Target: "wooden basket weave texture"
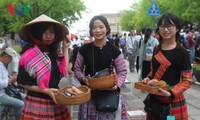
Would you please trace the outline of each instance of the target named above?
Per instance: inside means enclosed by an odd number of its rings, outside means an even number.
[[[89,85],[88,86],[89,88],[94,89],[100,89],[107,88],[111,88],[115,86],[117,82],[117,75],[113,74],[109,75],[104,77],[92,78],[88,80]]]
[[[77,105],[85,103],[90,100],[91,96],[91,89],[86,86],[82,86],[78,87],[77,88],[81,90],[84,93],[80,93],[73,96],[68,96],[64,94],[64,91],[68,90],[66,89],[73,87],[71,86],[66,86],[60,89],[59,90],[56,94],[55,92],[56,101],[60,104],[65,105]]]
[[[135,82],[134,87],[134,88],[142,90],[149,92],[147,93],[155,94],[159,92],[159,88],[161,88],[165,90],[168,90],[169,89],[169,85],[162,86],[156,87],[150,86],[141,82]]]

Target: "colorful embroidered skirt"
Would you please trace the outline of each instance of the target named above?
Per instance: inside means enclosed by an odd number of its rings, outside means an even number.
[[[67,107],[63,105],[59,105],[54,103],[53,100],[41,98],[31,96],[27,95],[27,97],[25,99],[25,103],[22,114],[21,115],[21,120],[71,120],[70,114]]]

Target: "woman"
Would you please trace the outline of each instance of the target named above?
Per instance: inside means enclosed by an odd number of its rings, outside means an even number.
[[[188,112],[186,102],[183,94],[192,84],[192,73],[190,59],[189,55],[186,49],[184,48],[177,42],[178,40],[180,28],[180,23],[176,15],[169,13],[168,14],[164,14],[160,19],[157,26],[158,26],[160,37],[160,42],[161,42],[158,46],[154,51],[154,55],[152,59],[152,66],[151,73],[145,78],[144,78],[143,82],[150,84],[154,83],[152,82],[154,81],[150,79],[164,80],[170,87],[171,88],[167,91],[160,88],[159,89],[159,93],[157,93],[154,97],[161,102],[166,102],[171,104],[170,113],[168,113],[175,117],[175,120],[188,120]],[[151,114],[147,114],[147,120],[154,120],[155,118],[156,117],[149,115]]]
[[[145,78],[148,74],[150,71],[150,63],[151,59],[148,60],[146,57],[146,52],[148,52],[148,48],[151,48],[152,52],[153,55],[153,50],[155,47],[156,46],[159,44],[158,40],[152,36],[152,30],[150,28],[146,28],[145,33],[144,39],[141,42],[141,46],[139,52],[139,71],[142,71],[140,72],[139,72],[138,76],[139,80],[141,80]]]
[[[82,84],[84,84],[88,85],[88,79],[83,76],[92,76],[97,72],[107,68],[111,71],[112,71],[112,67],[110,66],[114,66],[115,68],[116,73],[118,77],[118,81],[116,85],[108,90],[120,90],[126,78],[127,73],[126,66],[124,60],[123,55],[117,47],[108,42],[107,37],[108,34],[110,34],[110,27],[106,18],[100,15],[101,16],[94,16],[91,20],[89,25],[90,31],[90,36],[95,38],[94,42],[83,45],[79,50],[75,64],[74,69],[75,76],[79,79]],[[110,112],[98,112],[95,107],[93,98],[88,102],[79,106],[78,120],[107,120],[109,119],[114,120],[114,119],[119,120],[127,120],[127,117],[125,109],[125,105],[124,100],[120,94],[120,111],[114,112],[108,113]]]
[[[65,37],[68,32],[67,28],[63,25],[49,17],[45,15],[42,15],[27,24],[21,29],[19,34],[22,39],[28,43],[22,48],[21,54],[22,54],[19,64],[19,72],[18,76],[17,81],[21,86],[28,90],[27,96],[25,99],[25,105],[21,117],[22,120],[64,120],[71,120],[70,115],[68,110],[66,106],[57,104],[54,93],[59,89],[58,85],[61,77],[66,76],[67,61],[68,53],[69,39]],[[59,42],[63,40],[64,45],[63,49],[65,54],[65,56],[58,54],[58,50]]]

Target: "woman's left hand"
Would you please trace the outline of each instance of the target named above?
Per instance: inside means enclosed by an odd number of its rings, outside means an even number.
[[[71,36],[67,35],[66,36],[63,40],[63,46],[67,48],[69,47],[71,43],[70,37]]]
[[[58,90],[59,89],[51,88],[47,88],[43,90],[46,94],[50,96],[57,105],[56,97],[55,99],[55,94]]]
[[[161,88],[159,88],[159,91],[156,95],[168,97],[172,96],[171,95],[171,93]]]

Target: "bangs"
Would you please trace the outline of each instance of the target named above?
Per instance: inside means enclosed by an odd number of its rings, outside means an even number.
[[[169,14],[164,14],[160,19],[157,25],[158,26],[162,25],[162,24],[167,25],[171,24],[169,25],[175,25],[177,29],[181,30],[180,29],[180,26],[181,28],[179,20],[177,16],[171,13],[167,13]]]
[[[162,20],[162,24],[167,25],[174,25],[174,24],[171,19],[167,18]]]
[[[52,27],[52,28],[54,31],[56,37],[58,34],[58,30],[59,30],[56,26],[55,24],[47,22],[42,22],[40,23],[34,24],[29,27],[29,29],[30,33],[34,36],[33,37],[39,40],[43,39],[42,38],[43,33],[50,27]]]

